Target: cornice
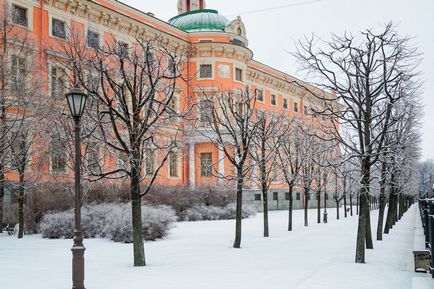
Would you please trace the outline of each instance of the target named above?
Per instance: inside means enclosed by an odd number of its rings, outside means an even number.
[[[186,52],[190,48],[190,44],[187,38],[187,34],[180,30],[179,34],[185,34],[185,39],[161,30],[147,23],[142,22],[131,17],[125,14],[111,9],[91,0],[87,1],[81,0],[43,0],[45,5],[72,15],[80,19],[87,20],[96,24],[103,26],[115,33],[120,33],[124,35],[133,38],[158,39],[161,44],[166,45],[174,49],[179,49]],[[177,29],[162,21],[143,13],[137,16],[144,17],[148,17],[150,23],[155,22],[162,26],[167,26],[167,29]],[[29,0],[40,6],[41,1]],[[122,3],[116,3],[118,6]],[[135,14],[139,14],[136,10]],[[111,31],[107,31],[109,34]]]
[[[253,57],[253,53],[250,49],[230,43],[211,42],[203,43],[194,43],[192,49],[191,56],[192,58],[201,57],[225,57],[230,58],[237,59],[246,63],[250,61]]]

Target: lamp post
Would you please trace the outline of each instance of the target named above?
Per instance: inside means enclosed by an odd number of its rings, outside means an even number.
[[[81,157],[80,126],[80,121],[86,104],[87,96],[80,88],[74,87],[65,95],[68,103],[69,108],[75,124],[75,162],[74,166],[75,178],[75,215],[74,242],[72,249],[73,258],[72,263],[72,271],[73,289],[85,289],[84,284],[84,254],[85,248],[83,244],[83,238],[81,232],[81,192],[80,179]]]

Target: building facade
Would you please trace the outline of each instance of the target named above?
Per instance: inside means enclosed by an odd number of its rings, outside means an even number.
[[[79,24],[87,33],[87,37],[99,43],[111,35],[126,43],[133,42],[136,37],[158,37],[162,44],[170,48],[186,52],[187,62],[188,84],[179,84],[177,95],[179,101],[188,96],[193,97],[198,104],[204,92],[215,92],[223,90],[252,88],[257,92],[257,105],[259,109],[286,114],[301,121],[314,121],[321,127],[323,120],[308,112],[316,101],[307,91],[292,83],[295,78],[254,60],[253,53],[249,48],[246,28],[241,18],[229,19],[221,15],[215,10],[207,9],[205,0],[179,0],[177,4],[179,14],[167,21],[156,18],[152,13],[146,13],[115,0],[9,0],[12,22],[28,34],[38,61],[45,69],[40,69],[40,77],[47,80],[44,88],[47,97],[51,97],[57,86],[62,80],[55,67],[48,59],[50,44],[60,39],[67,40],[66,28]],[[177,159],[168,161],[158,178],[157,183],[163,185],[197,188],[205,186],[226,186],[224,179],[218,177],[207,169],[211,164],[219,175],[224,175],[231,165],[224,157],[222,150],[215,146],[200,132],[187,125],[182,127],[186,146],[177,156]],[[65,168],[65,157],[52,154],[41,170],[45,179],[64,174],[66,179],[72,173]],[[288,196],[284,184],[277,182],[271,188],[269,205],[271,209],[282,209],[287,207]],[[260,208],[261,196],[255,186],[251,186],[247,198],[255,202]],[[299,191],[294,193],[294,207],[303,207],[303,200]]]

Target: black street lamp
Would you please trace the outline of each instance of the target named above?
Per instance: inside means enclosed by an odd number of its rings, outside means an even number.
[[[75,124],[75,162],[74,166],[75,176],[75,217],[74,242],[72,249],[73,258],[72,271],[73,289],[85,289],[84,284],[84,254],[85,248],[83,244],[83,239],[81,231],[81,191],[80,178],[81,156],[80,127],[80,121],[83,114],[86,102],[88,96],[78,87],[74,87],[65,95],[68,103],[69,108]]]

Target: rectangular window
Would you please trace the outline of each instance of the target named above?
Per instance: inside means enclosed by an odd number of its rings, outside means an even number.
[[[296,102],[294,102],[294,112],[298,112],[299,110],[298,103]]]
[[[307,200],[310,200],[311,198],[310,194],[308,192],[307,196]]]
[[[151,149],[146,149],[145,154],[145,171],[146,175],[150,176],[154,174],[154,151]]]
[[[304,115],[308,115],[308,108],[305,104],[304,109]]]
[[[13,5],[12,8],[12,22],[15,24],[23,26],[28,27],[28,22],[27,9],[16,5]]]
[[[211,177],[212,175],[213,164],[212,163],[212,153],[202,153],[200,154],[201,168],[201,176],[204,177]]]
[[[66,172],[66,158],[65,149],[62,145],[62,141],[59,139],[53,139],[51,145],[51,172],[55,174],[61,174]]]
[[[11,90],[16,93],[20,90],[18,89],[23,88],[23,87],[25,83],[25,73],[26,75],[25,66],[25,58],[16,56],[14,55],[11,60],[11,70],[10,74],[11,80]]]
[[[65,73],[63,69],[58,67],[52,67],[51,70],[51,96],[56,99],[62,99],[64,98],[66,82],[65,75]]]
[[[174,59],[170,56],[169,55],[168,62],[168,69],[169,75],[174,76],[177,74],[177,65]]]
[[[283,109],[288,109],[288,99],[284,98],[283,101]]]
[[[328,193],[325,193],[325,199],[328,200],[329,198]]]
[[[87,38],[87,46],[91,48],[98,49],[100,48],[100,34],[96,32],[89,30],[88,29]]]
[[[87,167],[88,171],[92,174],[97,174],[101,173],[100,156],[100,148],[99,143],[95,142],[91,142],[87,144],[86,149],[86,155]]]
[[[201,64],[200,67],[200,78],[204,79],[208,78],[212,78],[212,65],[210,64]]]
[[[238,68],[236,68],[235,71],[235,77],[236,81],[238,81],[242,82],[243,80],[243,70]]]
[[[296,200],[300,200],[301,199],[301,195],[298,191],[296,194]]]
[[[118,53],[121,58],[125,58],[128,57],[129,53],[129,47],[128,43],[123,42],[121,41],[117,41]]]
[[[213,118],[213,109],[214,111],[213,104],[213,100],[211,99],[201,99],[198,106],[198,113],[200,122],[204,124],[210,124]]]
[[[256,89],[256,99],[259,101],[263,102],[264,100],[264,95],[263,90],[259,89]]]
[[[285,193],[285,200],[290,200],[290,194],[289,193]]]
[[[272,94],[271,96],[270,103],[271,101],[271,105],[276,106],[277,104],[277,99],[276,95]]]
[[[169,160],[169,173],[170,177],[179,177],[179,158],[177,153],[176,152],[172,152],[170,155]]]
[[[58,19],[52,18],[52,35],[59,38],[64,39],[66,39],[66,24],[65,22]]]
[[[170,118],[174,118],[178,115],[179,111],[178,106],[179,108],[178,102],[178,98],[174,96],[172,96],[172,99],[170,101],[168,106],[169,110],[169,116]]]
[[[278,192],[273,192],[273,199],[274,201],[278,201]]]
[[[261,201],[262,197],[261,199],[261,194],[255,194],[255,201]]]

